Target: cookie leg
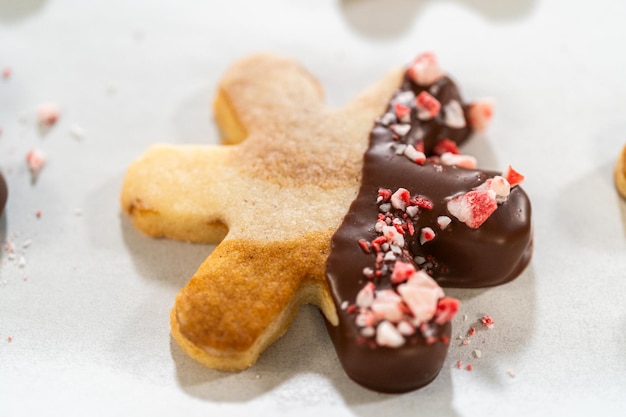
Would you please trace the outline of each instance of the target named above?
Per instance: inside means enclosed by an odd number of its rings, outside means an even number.
[[[313,303],[333,318],[334,310],[323,276],[324,263],[329,251],[328,245],[332,231],[323,233],[312,233],[301,239],[260,243],[252,240],[224,240],[201,266],[188,284],[179,294],[171,314],[172,335],[183,350],[196,360],[210,367],[225,370],[242,370],[252,365],[263,350],[285,332],[301,304]]]

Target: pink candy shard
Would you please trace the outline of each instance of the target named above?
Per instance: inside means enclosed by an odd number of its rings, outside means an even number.
[[[365,308],[369,307],[373,303],[374,297],[375,286],[373,283],[369,282],[361,289],[357,295],[356,300],[356,305],[361,308]]]
[[[379,346],[398,347],[402,346],[405,342],[404,338],[396,328],[394,325],[387,321],[382,321],[378,326],[376,330],[376,341]]]
[[[511,188],[522,183],[524,181],[525,177],[521,174],[512,168],[511,165],[508,165],[502,176],[508,181],[511,187]]]
[[[28,168],[31,173],[33,177],[36,177],[43,168],[46,161],[46,157],[44,153],[39,149],[36,148],[29,151],[26,156],[26,160]]]
[[[419,165],[423,165],[426,160],[426,156],[423,152],[419,151],[412,145],[407,145],[407,146],[404,151],[404,155],[410,160],[414,162]]]
[[[439,65],[435,54],[431,52],[424,52],[416,57],[407,70],[407,75],[416,83],[423,86],[430,85],[436,82],[440,79],[445,76],[445,74]]]
[[[491,190],[473,190],[458,196],[448,201],[447,208],[450,213],[460,221],[464,223],[471,228],[477,228],[489,218],[489,216],[498,208],[495,191]]]
[[[415,101],[415,105],[417,110],[417,115],[420,120],[428,120],[436,117],[439,113],[441,106],[440,102],[434,97],[426,91],[422,91],[417,97]]]
[[[411,198],[409,191],[404,188],[400,188],[392,194],[391,199],[391,203],[394,208],[404,211],[409,203]]]
[[[38,122],[40,126],[49,127],[55,124],[60,116],[60,111],[59,106],[55,103],[43,103],[38,106],[37,111],[37,116]]]
[[[436,237],[435,233],[433,229],[429,227],[425,227],[421,229],[420,234],[420,244],[423,244],[422,245],[427,242],[431,241]]]
[[[445,297],[440,299],[437,305],[437,309],[435,315],[435,323],[439,325],[445,324],[447,322],[451,321],[459,310],[459,300],[449,297]]]
[[[493,111],[494,105],[493,100],[489,99],[484,99],[480,100],[477,100],[469,105],[468,114],[468,121],[470,125],[475,130],[479,132],[486,130],[493,117]]]
[[[395,284],[400,283],[406,281],[410,277],[416,272],[415,268],[412,264],[403,262],[401,261],[397,261],[394,266],[393,271],[391,277],[391,282]]]
[[[398,286],[397,291],[401,295],[403,300],[411,311],[417,322],[426,322],[433,318],[436,312],[438,300],[444,296],[443,290],[439,286],[426,272],[420,270],[413,274],[405,283]]]
[[[440,157],[440,162],[444,165],[451,166],[453,165],[468,169],[474,169],[477,165],[477,161],[475,157],[468,155],[458,154],[454,154],[450,152],[444,152]]]

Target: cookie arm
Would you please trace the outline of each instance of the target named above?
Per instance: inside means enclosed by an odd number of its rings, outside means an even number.
[[[183,146],[155,145],[134,162],[127,170],[122,186],[121,201],[122,210],[130,215],[135,226],[152,237],[163,237],[201,243],[219,242],[227,234],[227,227],[222,217],[223,208],[220,198],[224,181],[228,181],[228,168],[224,165],[228,160],[229,149],[210,146]]]

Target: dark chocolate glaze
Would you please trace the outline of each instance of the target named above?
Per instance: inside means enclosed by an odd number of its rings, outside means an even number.
[[[378,120],[371,134],[369,148],[364,157],[361,188],[342,224],[333,237],[326,272],[339,317],[338,327],[327,323],[327,328],[346,373],[355,381],[370,389],[385,392],[402,392],[420,388],[434,379],[443,365],[448,345],[440,341],[428,345],[419,331],[408,339],[406,344],[398,348],[380,347],[371,338],[364,341],[355,323],[354,314],[341,307],[344,300],[353,303],[358,292],[368,280],[363,274],[363,268],[373,266],[375,255],[365,253],[357,243],[360,238],[370,242],[377,236],[374,227],[379,211],[376,201],[380,187],[394,191],[401,187],[406,188],[412,194],[425,196],[435,204],[432,210],[422,209],[415,223],[415,236],[404,236],[412,253],[422,264],[414,263],[425,270],[442,286],[455,287],[482,287],[502,284],[515,278],[528,264],[532,251],[531,207],[528,197],[519,186],[513,188],[507,200],[477,229],[472,229],[452,216],[445,207],[450,197],[473,189],[498,173],[439,165],[437,158],[431,158],[423,165],[418,165],[401,154],[397,156],[391,130]],[[455,130],[444,124],[442,110],[437,118],[424,122],[412,116],[411,129],[403,143],[417,143],[421,138],[426,155],[430,156],[437,141],[446,138],[462,144],[472,132],[470,125]],[[417,86],[405,77],[400,91],[411,89],[417,94],[425,88],[443,104],[454,98],[462,103],[457,87],[448,77],[437,82],[437,88]],[[419,229],[427,226],[436,231],[435,239],[422,245],[419,241]],[[438,326],[430,322],[437,336],[450,337],[450,323]],[[440,230],[436,218],[441,215],[447,215],[453,220],[446,229]],[[388,274],[382,276],[377,283],[377,288],[392,287]],[[422,134],[416,138],[415,133],[421,130]],[[466,113],[469,106],[463,104]]]
[[[4,178],[0,172],[0,215],[2,215],[8,196],[8,190],[7,185]]]

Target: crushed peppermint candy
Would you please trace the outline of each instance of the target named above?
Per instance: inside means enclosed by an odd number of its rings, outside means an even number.
[[[26,158],[26,162],[31,175],[33,181],[36,180],[40,172],[43,168],[46,162],[46,156],[44,152],[38,148],[34,148],[27,153]]]
[[[475,131],[480,132],[484,131],[487,127],[493,117],[494,103],[492,99],[483,99],[481,100],[477,100],[470,104],[468,110],[468,123]]]
[[[447,208],[450,214],[471,228],[478,228],[486,221],[497,208],[501,204],[507,201],[511,188],[519,184],[523,181],[524,177],[516,171],[509,165],[502,176],[497,175],[492,178],[487,179],[483,184],[466,193],[455,196],[447,201]]]
[[[442,165],[453,166],[458,166],[463,168],[472,169],[476,168],[477,164],[477,161],[475,157],[468,155],[461,154],[457,154],[450,152],[444,152],[440,157],[440,161]]]
[[[423,120],[429,120],[435,118],[439,114],[441,107],[440,102],[434,97],[426,91],[422,91],[415,99],[415,106],[417,110],[417,115],[418,119]]]
[[[489,329],[493,328],[494,324],[494,320],[489,316],[487,315],[483,315],[480,320],[483,325]]]
[[[6,80],[10,78],[12,74],[12,71],[10,67],[6,67],[2,69],[2,78]]]
[[[449,127],[455,129],[460,129],[466,127],[466,122],[462,106],[457,100],[452,100],[443,106],[443,108],[445,117],[444,118],[445,124]]]
[[[447,208],[450,213],[460,221],[464,223],[471,228],[475,229],[479,227],[490,217],[493,212],[497,209],[498,205],[495,192],[491,190],[473,190],[463,194],[459,195],[448,201]]]
[[[405,237],[413,235],[415,230],[409,211],[418,217],[420,210],[429,210],[433,208],[433,202],[422,196],[412,196],[409,190],[401,187],[394,191],[387,189],[379,189],[376,198],[380,213],[374,227],[377,237],[370,241],[361,238],[357,243],[364,253],[373,255],[375,259],[374,266],[368,266],[363,269],[363,276],[368,279],[357,294],[352,304],[346,301],[341,304],[342,310],[355,314],[354,319],[361,337],[373,339],[378,346],[396,348],[404,345],[407,338],[419,331],[428,344],[440,342],[449,344],[449,338],[437,336],[437,326],[450,322],[458,310],[459,301],[445,296],[441,288],[428,273],[416,267],[410,260]],[[418,238],[424,242],[434,238],[435,232],[431,227],[423,227]],[[380,284],[380,277],[387,277],[392,287]]]
[[[58,120],[60,116],[60,111],[59,106],[55,103],[50,102],[46,102],[39,105],[37,109],[37,119],[40,127],[50,127],[54,125]]]
[[[435,54],[431,52],[424,52],[416,57],[414,61],[410,65],[407,71],[407,75],[416,83],[419,85],[429,85],[433,84],[445,76],[445,74],[439,65]]]

